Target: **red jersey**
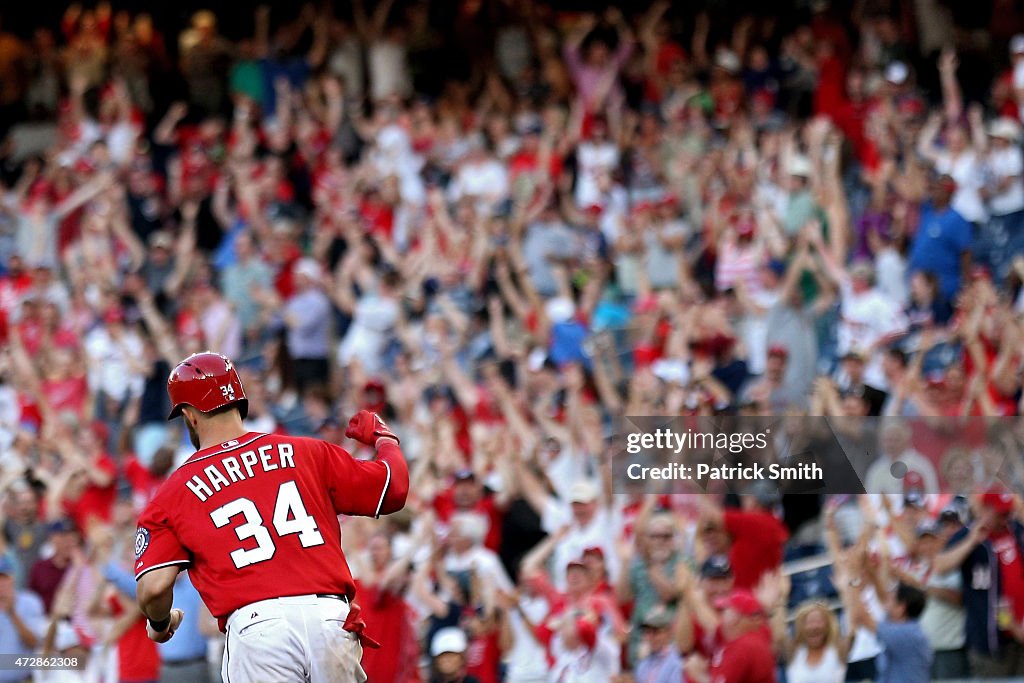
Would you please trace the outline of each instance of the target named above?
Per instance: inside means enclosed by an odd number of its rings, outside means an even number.
[[[788,537],[788,530],[775,516],[768,512],[758,511],[749,512],[730,509],[724,512],[725,528],[733,540],[730,555],[730,561],[735,571],[735,588],[753,590],[763,574],[780,566],[783,558],[783,546]]]
[[[250,432],[236,439],[197,451],[169,477],[143,511],[136,537],[136,579],[153,569],[170,565],[187,565],[192,583],[223,629],[227,617],[238,608],[260,600],[294,595],[325,594],[355,595],[355,586],[342,549],[338,514],[373,516],[380,514],[393,472],[383,458],[391,448],[399,455],[397,444],[384,444],[378,451],[379,460],[360,462],[339,446],[314,439]]]
[[[160,657],[156,643],[148,638],[146,626],[146,618],[140,612],[138,618],[122,635],[117,642],[118,676],[120,683],[129,683],[153,681],[160,678]],[[122,604],[121,598],[112,594],[108,599],[108,603],[114,616],[119,617],[127,610],[138,611],[134,604],[126,606]]]
[[[776,683],[775,658],[772,648],[770,636],[766,637],[763,628],[745,634],[727,643],[717,651],[711,661],[710,674],[712,683]]]

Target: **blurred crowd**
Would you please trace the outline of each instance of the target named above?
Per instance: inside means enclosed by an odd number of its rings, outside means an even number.
[[[86,671],[36,673],[36,681],[217,681],[222,636],[183,572],[174,593],[187,621],[169,644],[151,643],[133,597],[135,517],[169,471],[192,452],[181,426],[167,423],[166,375],[184,355],[211,348],[237,361],[249,400],[248,429],[322,438],[371,456],[342,437],[349,415],[365,407],[381,413],[401,439],[414,481],[407,510],[381,520],[343,519],[344,541],[369,633],[385,645],[364,655],[370,683],[895,681],[1024,676],[1024,530],[1018,465],[984,455],[984,436],[949,456],[922,440],[903,420],[922,417],[951,434],[968,432],[973,420],[1020,415],[1024,332],[1024,17],[1009,0],[813,2],[774,17],[721,3],[708,12],[669,3],[569,14],[534,0],[354,2],[343,12],[307,3],[289,13],[256,7],[246,37],[224,35],[225,15],[201,10],[176,27],[105,4],[69,7],[60,23],[21,36],[0,29],[0,652],[63,654],[88,662]],[[881,419],[877,445],[889,460],[861,474],[873,496],[784,496],[766,488],[728,495],[614,493],[610,466],[623,416],[737,415]],[[0,681],[27,681],[24,671],[0,669]]]

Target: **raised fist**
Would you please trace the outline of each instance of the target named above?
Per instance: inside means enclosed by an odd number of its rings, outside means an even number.
[[[368,410],[361,410],[350,419],[348,427],[345,432],[345,436],[367,445],[376,446],[378,440],[382,438],[392,439],[396,444],[401,442],[378,415]]]

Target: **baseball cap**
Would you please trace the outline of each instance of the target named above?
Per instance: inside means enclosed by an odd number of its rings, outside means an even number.
[[[641,628],[659,629],[668,628],[673,623],[673,613],[663,605],[655,605],[644,617],[641,622]]]
[[[700,568],[700,574],[701,578],[727,578],[733,575],[731,564],[727,556],[723,555],[714,555],[706,559]]]
[[[341,423],[337,418],[332,416],[328,416],[322,420],[315,430],[319,432],[326,429],[337,429],[341,427]]]
[[[557,297],[547,302],[545,306],[545,311],[549,319],[555,324],[569,321],[576,314],[576,308],[574,302],[570,299],[566,297]]]
[[[864,361],[865,357],[863,351],[858,348],[854,347],[845,352],[840,358],[841,361],[851,360],[855,360]]]
[[[810,160],[806,157],[801,155],[794,155],[789,161],[787,167],[787,171],[790,176],[796,176],[806,178],[810,178],[813,173],[813,167]]]
[[[1009,46],[1009,50],[1012,55],[1024,54],[1024,34],[1017,34],[1012,37]]]
[[[989,487],[981,497],[981,504],[992,510],[997,514],[1002,515],[1008,514],[1013,511],[1014,505],[1014,497],[1006,488],[999,484],[996,484]]]
[[[71,520],[65,518],[59,519],[52,522],[47,525],[47,530],[49,534],[60,533],[71,533],[76,531],[76,528],[74,524]]]
[[[1007,117],[1000,117],[991,123],[988,130],[988,135],[992,137],[1004,139],[1011,141],[1017,141],[1020,137],[1021,132],[1020,127],[1014,120]]]
[[[911,489],[904,494],[904,503],[905,507],[923,508],[925,503],[924,493],[917,489]]]
[[[321,268],[318,262],[311,258],[306,257],[298,260],[295,265],[293,271],[297,275],[301,275],[313,280],[318,280],[321,275]]]
[[[475,480],[475,473],[470,469],[461,469],[456,471],[454,475],[454,479],[456,482],[469,481]]]
[[[728,596],[719,599],[714,602],[717,609],[732,609],[744,616],[756,616],[764,614],[764,608],[754,595],[750,591],[742,590],[734,590]]]
[[[589,481],[585,480],[581,480],[573,484],[569,490],[569,503],[590,503],[596,500],[598,496],[598,491],[595,485]]]
[[[440,655],[448,652],[461,654],[466,652],[468,641],[465,632],[457,627],[447,627],[439,630],[435,633],[431,641],[430,651],[432,657],[436,657]]]
[[[909,75],[909,69],[903,62],[895,61],[889,64],[885,70],[885,80],[893,84],[899,85],[904,83],[907,79]]]
[[[781,502],[781,496],[776,485],[768,481],[755,481],[750,487],[749,492],[761,507],[771,508],[777,505]]]
[[[779,344],[773,344],[768,348],[767,353],[768,358],[773,356],[780,357],[784,359],[788,358],[789,352],[787,347],[783,345]]]
[[[588,555],[593,555],[598,557],[602,560],[604,560],[605,556],[604,550],[598,546],[591,546],[584,549],[582,553],[581,557],[585,557]]]
[[[9,558],[5,557],[0,557],[0,574],[10,575],[14,575],[14,567],[13,563]]]
[[[959,524],[963,524],[968,512],[967,500],[960,496],[957,496],[948,503],[939,513],[939,522],[943,523],[954,522]]]
[[[850,266],[849,273],[851,277],[869,280],[873,278],[875,274],[875,270],[871,262],[864,260],[859,260]]]
[[[939,524],[934,520],[928,520],[918,525],[916,531],[917,538],[921,538],[925,536],[929,536],[938,537],[941,529]]]
[[[151,234],[148,241],[150,246],[154,248],[159,248],[170,249],[173,245],[174,241],[173,238],[169,232],[162,230],[157,230]]]
[[[580,568],[586,570],[588,568],[581,556],[570,560],[566,565],[566,571],[573,568]]]

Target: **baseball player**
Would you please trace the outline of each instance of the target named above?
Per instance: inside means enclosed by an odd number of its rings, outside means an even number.
[[[409,475],[397,438],[377,415],[365,410],[352,417],[345,435],[376,448],[374,461],[356,461],[342,447],[313,439],[249,432],[242,426],[249,403],[232,362],[220,354],[208,352],[191,355],[176,366],[167,379],[172,408],[169,419],[182,416],[197,452],[170,476],[141,514],[135,541],[138,604],[149,621],[149,637],[160,643],[170,639],[183,618],[182,610],[172,609],[174,581],[179,571],[187,568],[194,585],[226,635],[222,672],[225,683],[283,683],[293,681],[359,683],[367,679],[360,665],[363,641],[353,580],[341,547],[338,514],[376,516],[402,510],[408,493]]]

